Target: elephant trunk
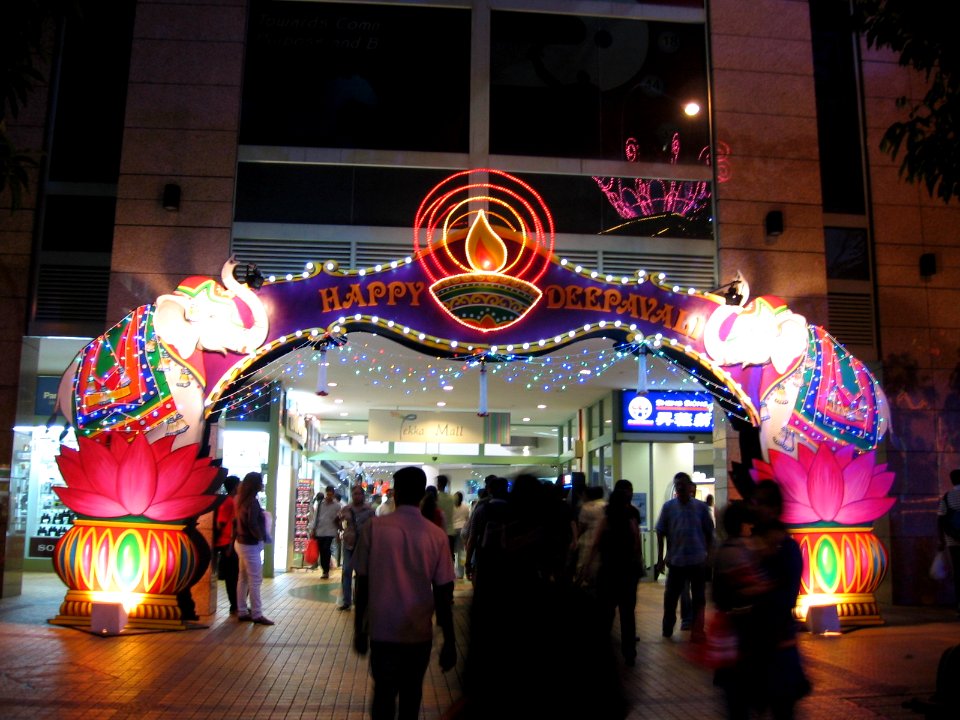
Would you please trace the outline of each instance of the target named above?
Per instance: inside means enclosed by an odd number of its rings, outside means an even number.
[[[269,327],[267,312],[261,300],[253,290],[245,284],[238,282],[233,273],[238,264],[235,259],[231,258],[224,264],[221,274],[222,284],[238,298],[248,306],[253,318],[252,326],[247,329],[243,351],[249,353],[253,352],[262,345],[266,339]]]

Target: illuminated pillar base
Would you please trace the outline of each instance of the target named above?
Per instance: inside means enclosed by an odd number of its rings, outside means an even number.
[[[817,605],[836,605],[838,617],[842,626],[846,627],[863,626],[872,626],[884,624],[875,596],[871,593],[838,593],[838,594],[815,596],[801,595],[795,610],[795,616],[802,622],[806,621],[808,608]]]
[[[128,619],[126,625],[126,629],[167,630],[181,630],[187,627],[181,616],[175,595],[162,595],[139,593],[132,593],[123,601],[126,606],[129,602]],[[89,591],[68,590],[64,600],[61,604],[59,614],[48,622],[52,624],[67,626],[89,626],[94,603],[102,600],[101,593]]]
[[[869,527],[810,527],[790,528],[790,532],[799,545],[804,565],[801,580],[801,588],[796,615],[802,619],[806,619],[806,608],[817,605],[836,605],[841,625],[846,627],[883,624],[874,594],[886,573],[888,558],[886,549]]]

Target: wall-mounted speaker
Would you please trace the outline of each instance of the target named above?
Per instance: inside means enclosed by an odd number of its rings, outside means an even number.
[[[929,277],[937,273],[936,255],[933,253],[924,253],[920,255],[919,262],[919,272],[921,277]]]

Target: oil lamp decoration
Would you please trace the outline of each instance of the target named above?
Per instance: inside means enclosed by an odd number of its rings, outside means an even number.
[[[119,435],[110,435],[109,444],[80,436],[77,451],[63,445],[57,463],[68,486],[54,488],[65,505],[81,516],[55,546],[53,561],[55,571],[69,588],[54,624],[71,625],[88,624],[95,602],[121,602],[128,614],[128,626],[144,628],[175,628],[183,626],[176,600],[177,593],[189,587],[198,568],[198,551],[185,530],[187,520],[210,510],[215,503],[218,468],[207,458],[198,458],[198,443],[172,449],[176,436],[167,436],[151,444],[143,433],[135,433],[131,441]]]
[[[456,173],[437,185],[426,197],[417,212],[414,224],[414,247],[418,261],[430,280],[429,292],[442,310],[460,324],[486,333],[502,330],[522,320],[540,301],[542,294],[536,283],[547,271],[551,262],[554,243],[553,221],[548,209],[540,196],[525,182],[502,171],[487,169]],[[491,181],[468,181],[470,174],[489,176]]]

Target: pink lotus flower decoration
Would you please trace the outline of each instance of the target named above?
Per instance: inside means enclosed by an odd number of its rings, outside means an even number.
[[[871,451],[858,455],[854,446],[845,446],[835,453],[824,443],[815,453],[803,446],[798,447],[798,459],[774,450],[770,450],[770,463],[755,460],[750,473],[754,480],[772,479],[780,485],[784,500],[783,522],[790,524],[807,524],[825,521],[848,525],[863,525],[886,513],[895,502],[895,498],[885,497],[894,480],[894,473],[886,469],[886,464],[875,465],[875,453]]]
[[[110,447],[88,438],[79,438],[79,452],[63,445],[57,463],[68,486],[53,488],[67,507],[81,515],[98,518],[112,518],[128,516],[142,516],[155,521],[168,522],[193,517],[207,511],[216,500],[216,495],[209,492],[219,469],[206,458],[196,459],[200,444],[193,444],[171,451],[175,436],[167,436],[152,444],[139,432],[130,443],[118,436],[113,438]]]

